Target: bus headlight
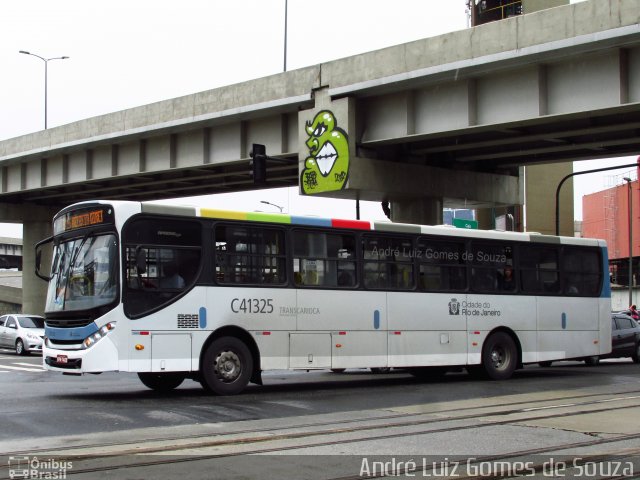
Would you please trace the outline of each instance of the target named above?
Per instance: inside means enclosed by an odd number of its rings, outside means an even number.
[[[92,346],[102,338],[108,334],[111,330],[115,329],[116,323],[114,322],[109,322],[103,326],[96,332],[89,336],[90,337],[85,338],[82,344],[82,348],[85,349],[89,348]]]

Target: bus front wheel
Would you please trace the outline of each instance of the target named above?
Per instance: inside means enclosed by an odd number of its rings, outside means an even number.
[[[148,373],[138,373],[138,377],[145,386],[153,390],[161,392],[167,392],[173,390],[183,383],[185,375],[178,373],[169,372],[163,373]]]
[[[235,337],[221,337],[213,342],[207,349],[203,358],[201,382],[204,388],[218,395],[233,395],[241,392],[246,386],[251,378],[253,367],[251,352],[244,342]]]
[[[510,378],[515,370],[518,358],[516,345],[512,337],[508,334],[504,332],[496,332],[489,337],[485,342],[482,354],[482,367],[487,377],[496,380],[502,380]]]

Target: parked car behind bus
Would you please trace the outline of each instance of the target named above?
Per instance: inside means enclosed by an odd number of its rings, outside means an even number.
[[[635,363],[640,363],[640,324],[624,312],[612,314],[612,350],[611,354],[601,356],[600,358],[608,358],[631,357]]]

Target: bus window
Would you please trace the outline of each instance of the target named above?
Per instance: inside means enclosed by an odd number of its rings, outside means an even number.
[[[355,244],[356,246],[355,236],[351,234],[339,234],[327,233],[310,230],[293,230],[293,260],[294,280],[295,286],[317,286],[347,288],[351,288],[357,285]]]
[[[128,223],[123,230],[123,241],[125,245],[125,285],[124,298],[125,314],[135,317],[161,307],[179,297],[195,284],[201,264],[201,226],[199,222],[170,219],[158,220],[154,218],[140,217]]]
[[[366,235],[363,239],[364,271],[364,288],[375,289],[406,290],[412,290],[415,285],[414,262],[415,254],[412,238]]]
[[[446,241],[440,241],[422,237],[418,240],[417,255],[420,263],[419,284],[421,290],[432,291],[465,291],[467,286],[467,272],[464,253],[466,245],[462,242]]]
[[[558,249],[554,247],[523,245],[520,249],[519,263],[521,276],[521,288],[523,292],[535,294],[558,294],[560,289],[559,274]]]
[[[513,249],[511,245],[507,244],[485,244],[473,242],[471,252],[471,278],[473,290],[479,292],[491,292],[504,291],[504,277],[506,269],[511,269],[511,274],[515,276],[518,273],[513,270],[514,265],[513,258]]]
[[[286,282],[286,258],[284,236],[283,230],[268,228],[255,228],[242,225],[218,225],[215,230],[215,268],[217,281],[222,284],[236,284],[281,285]]]
[[[601,261],[599,252],[595,250],[576,249],[568,247],[563,250],[562,258],[563,291],[566,295],[575,296],[597,296],[600,291],[602,280],[602,276],[600,272]]]

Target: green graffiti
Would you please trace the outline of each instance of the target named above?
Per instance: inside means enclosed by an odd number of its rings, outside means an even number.
[[[311,122],[307,122],[305,128],[308,137],[306,145],[309,150],[309,155],[305,160],[305,164],[300,177],[303,194],[309,194],[344,189],[348,178],[349,162],[349,152],[348,137],[345,131],[339,128],[332,112],[325,110],[318,113]]]

